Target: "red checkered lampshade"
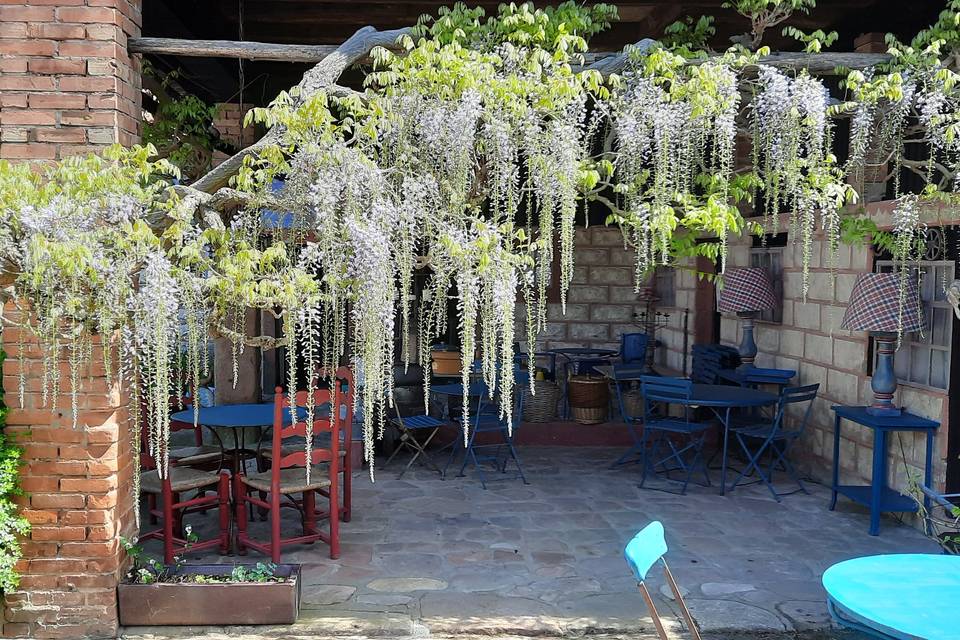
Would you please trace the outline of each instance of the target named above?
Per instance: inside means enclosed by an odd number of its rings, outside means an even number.
[[[749,267],[751,268],[737,268],[726,271],[723,275],[723,287],[719,290],[718,308],[720,312],[736,313],[741,312],[753,312],[776,308],[778,304],[767,271],[761,268]]]
[[[859,276],[851,293],[849,304],[841,323],[842,329],[884,332],[910,332],[919,330],[922,325],[920,313],[917,303],[918,295],[916,282],[910,277],[905,284],[907,288],[905,300],[901,313],[900,299],[901,275],[894,273],[864,273]]]

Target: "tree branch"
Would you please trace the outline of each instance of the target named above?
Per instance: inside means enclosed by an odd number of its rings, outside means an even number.
[[[378,46],[393,47],[400,36],[409,32],[408,28],[378,32],[374,27],[367,26],[362,28],[308,71],[297,86],[299,93],[298,100],[302,101],[319,92],[332,86],[344,71],[358,61],[366,57],[373,48]],[[281,140],[282,130],[278,127],[274,127],[263,137],[253,144],[235,154],[193,183],[192,187],[197,190],[211,194],[228,185],[231,178],[235,176],[243,165],[244,159]],[[345,87],[337,87],[338,92],[343,92]]]

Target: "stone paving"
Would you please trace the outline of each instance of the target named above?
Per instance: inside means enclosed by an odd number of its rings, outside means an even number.
[[[521,451],[530,485],[512,479],[493,482],[484,491],[474,474],[445,480],[425,468],[416,468],[397,481],[398,466],[378,470],[374,485],[363,471],[354,478],[354,519],[342,527],[342,555],[330,561],[326,545],[294,547],[284,553],[284,561],[303,563],[302,620],[292,627],[259,630],[260,637],[308,637],[314,635],[411,636],[458,634],[536,635],[629,634],[635,638],[655,637],[647,611],[621,555],[624,545],[635,532],[654,519],[663,521],[670,549],[667,559],[706,638],[754,636],[794,637],[798,633],[834,638],[818,577],[830,564],[855,556],[895,552],[936,552],[935,546],[914,529],[885,517],[879,538],[867,535],[867,512],[842,500],[836,512],[828,512],[829,490],[810,483],[810,495],[794,494],[777,504],[762,485],[742,487],[724,497],[714,488],[691,485],[686,496],[637,487],[638,467],[608,468],[620,450],[588,447],[523,447]],[[674,632],[680,631],[676,606],[657,571],[648,582]],[[213,527],[213,514],[193,517],[196,528]],[[125,638],[147,638],[158,631],[129,629]],[[208,554],[203,561],[234,562],[240,558]],[[231,638],[251,633],[251,629],[219,630]],[[266,523],[254,523],[253,532],[266,533]],[[149,543],[147,551],[157,552],[158,543]],[[262,559],[252,551],[245,561]],[[189,632],[170,629],[177,636]]]

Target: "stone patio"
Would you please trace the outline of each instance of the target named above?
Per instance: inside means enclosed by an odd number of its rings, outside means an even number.
[[[796,636],[834,637],[818,577],[832,563],[856,556],[897,552],[936,552],[936,547],[916,530],[885,517],[880,538],[867,535],[867,512],[841,499],[837,512],[828,512],[829,490],[810,483],[810,495],[795,494],[777,504],[762,485],[742,487],[722,498],[716,489],[691,485],[686,496],[637,487],[638,467],[607,468],[622,450],[597,447],[521,447],[529,485],[513,480],[496,481],[483,490],[474,474],[445,480],[427,469],[415,468],[398,481],[395,475],[405,461],[395,460],[393,468],[379,469],[373,485],[364,471],[355,477],[354,520],[342,527],[342,556],[330,561],[325,544],[289,549],[283,560],[303,564],[302,620],[292,627],[257,629],[259,637],[308,637],[312,635],[411,636],[457,634],[538,635],[629,634],[633,637],[656,637],[646,610],[621,554],[627,539],[654,518],[663,521],[668,537],[668,561],[706,637]],[[127,629],[125,638],[145,638],[160,633],[188,636],[220,632],[236,638],[252,629],[179,630]],[[649,580],[663,612],[679,633],[677,610],[659,573]],[[214,514],[193,516],[195,528],[214,527]],[[204,561],[232,562],[240,558],[205,555]],[[266,533],[266,522],[252,524],[254,533]],[[157,553],[160,545],[151,541],[146,550]],[[253,551],[244,561],[263,560]]]

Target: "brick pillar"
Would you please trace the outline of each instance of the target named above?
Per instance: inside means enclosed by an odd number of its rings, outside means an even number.
[[[219,132],[222,139],[240,148],[248,146],[256,141],[262,134],[255,125],[244,127],[243,121],[247,113],[254,105],[246,103],[242,104],[228,102],[217,104],[217,113],[212,124]],[[215,150],[213,157],[213,164],[218,165],[228,158],[227,154]]]
[[[140,35],[141,0],[21,0],[5,0],[0,6],[0,159],[44,161],[92,151],[112,143],[130,145],[138,141],[140,118],[140,61],[127,53],[127,38]]]
[[[3,345],[9,356],[3,365],[3,382],[9,407],[7,432],[25,447],[22,485],[27,495],[21,499],[25,515],[32,524],[31,535],[22,544],[24,556],[18,567],[22,577],[19,591],[5,594],[3,628],[4,637],[68,638],[91,637],[115,637],[118,626],[116,587],[123,572],[124,555],[119,538],[135,536],[132,490],[133,460],[125,399],[117,383],[106,383],[99,344],[94,346],[90,368],[83,374],[77,428],[73,428],[67,363],[61,364],[63,389],[55,411],[41,405],[40,348],[27,331],[22,354],[18,349],[18,328],[5,328],[2,335]],[[17,377],[22,366],[28,375],[21,410]],[[16,317],[11,305],[5,310],[9,317]]]

